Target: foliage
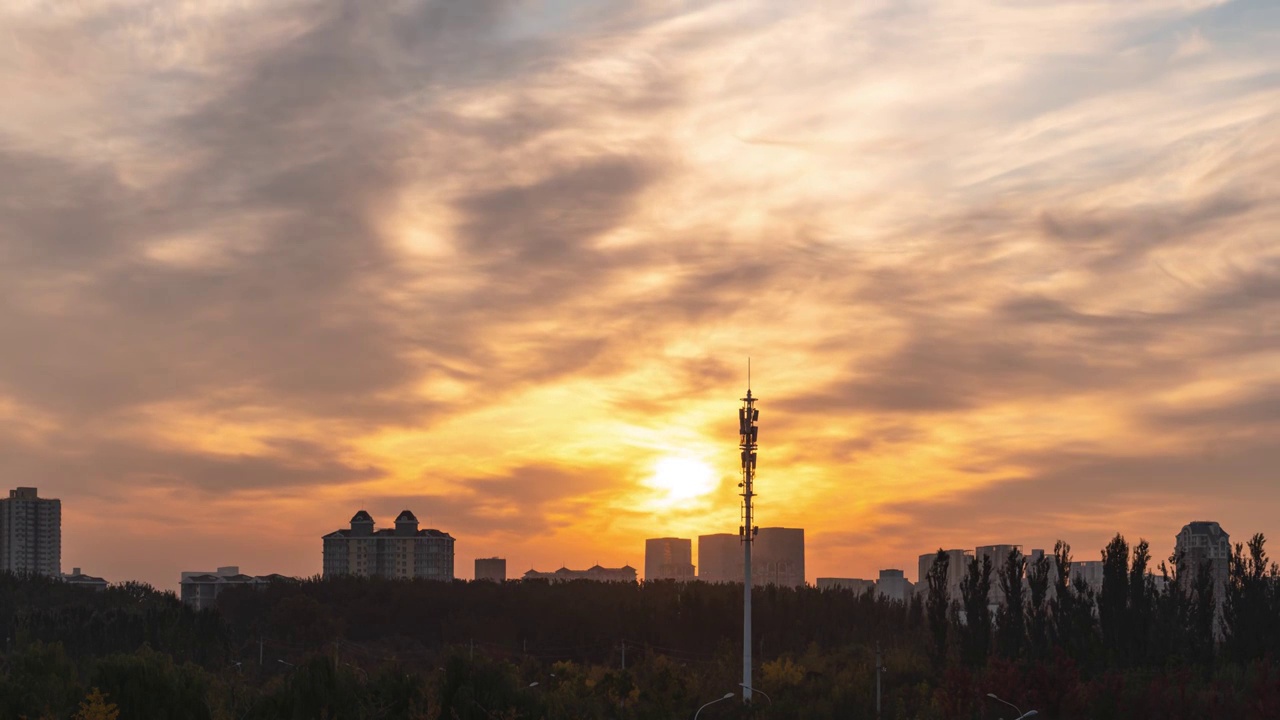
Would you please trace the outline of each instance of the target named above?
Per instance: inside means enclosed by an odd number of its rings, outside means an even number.
[[[0,629],[9,640],[0,659],[0,717],[53,720],[344,718],[434,720],[561,718],[640,720],[688,717],[705,702],[738,690],[741,587],[691,583],[442,583],[350,578],[271,584],[264,589],[238,588],[223,594],[220,612],[192,612],[171,595],[137,584],[96,592],[39,578],[0,577]],[[1115,536],[1103,551],[1104,583],[1095,590],[1073,575],[1070,546],[1029,562],[1020,554],[971,561],[961,579],[959,603],[950,597],[946,554],[938,556],[926,575],[925,591],[908,604],[844,590],[764,588],[754,597],[758,702],[751,710],[726,700],[703,713],[707,718],[875,718],[877,645],[884,651],[880,694],[883,720],[999,717],[1001,710],[985,697],[991,692],[1050,718],[1121,718],[1280,717],[1280,572],[1259,535],[1234,548],[1227,581],[1220,590],[1209,566],[1192,567],[1176,556],[1151,573],[1148,543]],[[990,613],[992,581],[1007,601]]]

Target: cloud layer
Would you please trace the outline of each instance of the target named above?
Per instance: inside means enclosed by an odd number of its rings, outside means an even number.
[[[749,354],[763,409],[760,522],[807,528],[812,575],[865,576],[937,548],[1012,541],[1039,548],[1062,536],[1088,556],[1114,531],[1149,538],[1160,555],[1184,521],[1216,518],[1234,535],[1280,531],[1261,509],[1278,500],[1273,447],[1280,446],[1280,14],[1270,2],[1157,1],[1027,8],[1000,3],[427,2],[249,1],[192,4],[98,0],[55,10],[20,1],[0,10],[0,33],[14,40],[0,73],[0,478],[64,500],[64,562],[113,579],[140,578],[171,588],[180,570],[237,562],[251,572],[317,573],[321,534],[342,525],[360,504],[386,522],[403,506],[458,537],[459,575],[474,556],[509,555],[512,567],[641,562],[644,537],[730,531],[737,525],[732,418]],[[664,456],[700,459],[721,471],[720,489],[694,502],[668,503],[644,479]]]

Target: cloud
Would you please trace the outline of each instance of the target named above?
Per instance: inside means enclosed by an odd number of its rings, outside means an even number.
[[[1160,508],[1162,522],[1197,508],[1208,475],[1241,498],[1265,476],[1274,409],[1280,262],[1273,243],[1280,150],[1274,10],[1265,2],[1149,2],[1105,9],[1068,3],[1037,13],[1004,4],[642,3],[613,4],[309,0],[161,7],[129,0],[101,0],[55,14],[12,2],[0,12],[0,31],[15,38],[13,61],[0,72],[0,406],[9,475],[60,490],[69,509],[90,498],[139,523],[116,547],[143,547],[168,509],[201,502],[212,528],[233,528],[237,517],[286,518],[271,555],[297,568],[319,554],[297,549],[362,496],[383,515],[408,507],[490,550],[527,535],[531,565],[571,561],[559,544],[627,549],[646,532],[687,532],[734,522],[731,486],[687,506],[654,510],[636,482],[656,456],[699,457],[732,475],[734,407],[749,355],[765,411],[771,519],[808,525],[815,575],[875,574],[868,563],[913,561],[930,528],[958,536],[1100,527],[1118,503]],[[70,546],[107,562],[106,528],[67,528]],[[1233,527],[1266,523],[1226,502],[1214,506]],[[167,579],[173,557],[119,569]],[[1120,518],[1147,528],[1139,511]]]

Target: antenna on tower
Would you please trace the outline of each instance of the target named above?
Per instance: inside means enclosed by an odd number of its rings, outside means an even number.
[[[742,523],[740,533],[744,554],[743,578],[744,592],[743,637],[743,668],[742,697],[744,703],[750,703],[752,698],[752,570],[751,563],[753,543],[757,529],[753,524],[753,499],[755,494],[753,489],[756,469],[759,412],[755,407],[757,399],[752,396],[750,385],[750,358],[748,358],[748,389],[739,412],[742,479],[740,486],[742,490]]]

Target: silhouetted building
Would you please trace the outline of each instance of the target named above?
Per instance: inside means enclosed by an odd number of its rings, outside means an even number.
[[[797,528],[766,527],[759,529],[753,550],[752,561],[752,571],[753,585],[761,586],[774,585],[790,587],[803,587],[805,583],[805,553],[804,530]]]
[[[703,581],[712,583],[727,582],[743,582],[743,553],[740,537],[736,534],[721,533],[698,536],[698,578]]]
[[[752,556],[752,586],[776,585],[801,588],[805,583],[804,529],[773,527],[759,529],[755,539]],[[739,536],[734,534],[699,535],[699,579],[708,582],[743,582],[743,553]]]
[[[180,596],[182,601],[196,610],[212,609],[217,606],[218,597],[228,588],[235,586],[246,586],[260,588],[272,582],[287,581],[295,581],[296,578],[275,574],[256,576],[241,574],[238,566],[223,566],[213,572],[201,571],[185,571],[181,573],[180,588]]]
[[[991,575],[991,588],[989,596],[990,601],[993,606],[1003,604],[1005,600],[1004,593],[1000,587],[998,578],[1002,568],[1007,562],[1009,554],[1014,550],[1021,552],[1021,544],[1002,544],[976,547],[975,556],[980,564],[986,558],[990,558],[992,570]]]
[[[1100,559],[1091,561],[1073,561],[1070,566],[1070,573],[1069,584],[1078,588],[1083,583],[1096,593],[1101,590],[1104,574],[1104,564]]]
[[[454,576],[454,538],[445,532],[433,529],[419,529],[418,519],[408,510],[402,511],[396,519],[394,529],[375,530],[373,518],[365,510],[360,510],[350,520],[350,529],[341,529],[323,536],[323,573],[325,577],[348,575],[409,579],[453,580]]]
[[[948,598],[960,600],[960,584],[974,555],[972,551],[961,549],[944,550],[946,555]],[[918,559],[918,578],[915,588],[915,592],[924,593],[928,591],[927,577],[937,555],[937,552],[920,555]]]
[[[107,581],[103,578],[82,574],[80,568],[75,567],[71,574],[65,574],[61,575],[61,579],[68,584],[83,587],[87,587],[92,589],[101,591],[106,589],[108,585]]]
[[[694,566],[692,562],[692,543],[690,539],[672,538],[646,539],[645,564],[645,580],[671,580],[688,581],[694,579]]]
[[[493,557],[491,558],[477,558],[475,561],[475,579],[491,581],[501,583],[506,580],[506,560],[503,558]]]
[[[0,499],[0,571],[8,571],[17,574],[33,574],[57,578],[61,576],[60,559],[60,503],[59,499],[39,498],[35,487],[20,487],[10,491],[8,499]]]
[[[547,580],[553,582],[564,582],[576,580],[585,580],[601,582],[618,582],[637,583],[637,570],[628,565],[618,568],[606,568],[599,565],[595,565],[585,570],[573,570],[563,567],[553,572],[541,572],[531,569],[524,574],[523,579],[528,580]]]
[[[1229,571],[1229,559],[1231,555],[1231,547],[1229,535],[1216,521],[1193,521],[1183,527],[1176,537],[1175,550],[1175,557],[1180,555],[1182,560],[1177,572],[1183,582],[1193,582],[1199,565],[1207,563],[1215,580],[1215,597],[1222,598]]]
[[[911,583],[906,579],[903,571],[899,569],[884,569],[879,571],[879,578],[876,584],[876,595],[893,601],[906,602],[911,598],[913,589]]]
[[[861,595],[870,590],[874,590],[876,583],[874,580],[851,578],[816,578],[816,587],[821,590],[845,589],[853,591],[856,595]]]

